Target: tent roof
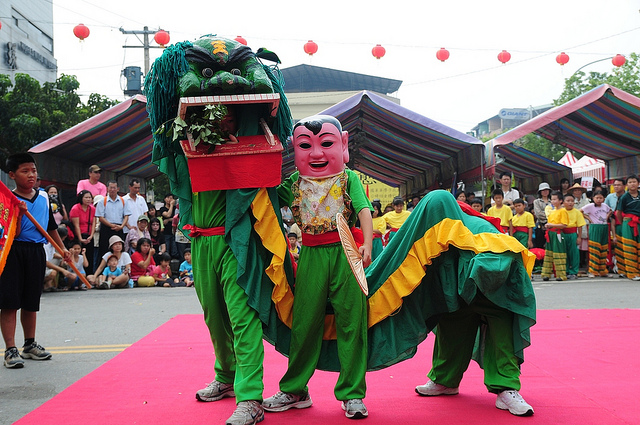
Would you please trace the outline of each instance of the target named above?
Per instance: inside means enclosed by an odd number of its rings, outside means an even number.
[[[85,165],[98,164],[105,169],[120,175],[124,174],[144,178],[149,178],[159,175],[158,167],[151,163],[151,155],[153,140],[146,107],[146,96],[136,95],[119,104],[112,107],[33,147],[29,151],[33,153],[44,153],[63,158],[71,158],[75,161]]]
[[[559,187],[562,177],[573,181],[571,168],[546,158],[526,149],[513,144],[499,145],[494,145],[495,139],[486,142],[487,154],[487,176],[498,174],[505,172],[513,172],[514,176],[518,178],[519,189],[527,193],[536,193],[539,183],[544,182],[548,183],[553,187]],[[496,161],[496,153],[498,156],[498,161]]]
[[[557,161],[560,164],[570,167],[575,164],[576,164],[577,160],[575,156],[569,151],[567,151],[561,159]]]
[[[618,162],[619,171],[624,172],[627,166],[636,166],[636,161],[622,161],[622,159],[640,155],[640,98],[606,84],[597,87],[586,93],[560,106],[554,108],[526,122],[494,139],[496,146],[508,144],[532,132],[573,150],[602,160]]]
[[[476,170],[479,178],[484,146],[479,140],[443,125],[368,91],[362,91],[320,113],[336,117],[342,123],[344,131],[349,131],[350,167],[394,187],[405,185],[406,194],[432,187],[440,181],[447,187],[452,181],[452,177]],[[293,170],[293,150],[289,148],[283,166],[286,175]]]

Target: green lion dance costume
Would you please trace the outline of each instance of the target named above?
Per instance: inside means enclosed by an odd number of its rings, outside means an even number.
[[[227,424],[252,424],[263,420],[263,337],[282,353],[289,356],[294,306],[293,272],[278,206],[292,201],[290,197],[279,198],[275,188],[255,188],[193,192],[186,158],[178,142],[160,129],[177,115],[179,98],[185,96],[280,92],[280,106],[268,125],[281,141],[292,135],[291,120],[278,70],[261,64],[260,59],[278,60],[273,53],[260,49],[257,54],[237,42],[207,35],[193,43],[185,42],[168,47],[155,63],[145,82],[151,126],[154,133],[153,160],[167,176],[180,203],[180,227],[191,228],[193,265],[196,287],[215,349],[215,380],[195,396],[202,401],[213,401],[235,395],[238,405]],[[429,332],[437,328],[436,348],[429,382],[415,389],[421,395],[454,394],[472,355],[485,369],[485,383],[489,391],[499,394],[496,406],[519,416],[534,413],[519,395],[519,366],[524,360],[523,351],[530,343],[529,328],[535,324],[535,298],[529,277],[535,258],[516,240],[501,233],[487,220],[463,212],[451,194],[439,190],[426,195],[382,254],[366,270],[369,287],[366,348],[367,370],[378,370],[412,357]],[[345,299],[327,303],[320,354],[316,369],[340,371],[333,302],[348,306],[351,300]],[[261,112],[248,105],[238,115],[238,136],[261,134],[257,122]],[[310,407],[310,399],[302,405],[289,407]]]

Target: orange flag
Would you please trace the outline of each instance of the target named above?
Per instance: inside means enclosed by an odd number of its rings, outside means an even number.
[[[0,275],[5,267],[6,260],[14,238],[17,225],[18,211],[19,202],[16,196],[8,189],[4,183],[0,182]]]

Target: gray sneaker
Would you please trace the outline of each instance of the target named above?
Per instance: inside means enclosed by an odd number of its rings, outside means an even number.
[[[280,391],[278,391],[275,395],[263,401],[262,405],[264,409],[269,412],[280,412],[295,408],[301,409],[310,407],[313,404],[309,394],[301,395],[297,395]]]
[[[532,406],[527,403],[517,391],[513,390],[507,390],[497,394],[496,406],[498,409],[507,410],[512,414],[518,416],[532,416],[534,413]]]
[[[221,383],[215,380],[214,380],[203,389],[196,391],[196,398],[198,401],[207,402],[217,401],[223,398],[230,397],[235,397],[234,389],[233,388],[233,384],[229,384]]]
[[[259,401],[252,400],[250,401],[243,401],[238,403],[237,407],[232,416],[227,419],[226,425],[251,425],[256,424],[264,419],[264,409]]]
[[[424,385],[418,386],[415,389],[416,393],[422,396],[428,396],[451,395],[455,395],[459,393],[459,387],[453,388],[447,387],[443,385],[436,383],[429,379]]]
[[[51,359],[52,355],[41,346],[34,341],[31,345],[23,347],[22,351],[21,356],[26,359],[41,360],[47,360]]]
[[[6,349],[4,355],[4,366],[7,368],[20,368],[24,367],[24,360],[20,357],[19,350],[15,347],[11,347],[13,348]]]
[[[368,417],[368,412],[362,400],[360,399],[350,399],[352,400],[342,401],[342,408],[345,412],[345,416],[350,419],[362,419]]]

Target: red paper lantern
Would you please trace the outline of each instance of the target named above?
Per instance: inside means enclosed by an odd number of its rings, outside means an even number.
[[[304,52],[311,56],[317,52],[318,50],[318,45],[314,42],[311,40],[308,41],[308,42],[304,44]]]
[[[247,41],[241,36],[237,36],[234,40],[241,44],[246,45],[247,45]]]
[[[626,59],[623,55],[619,54],[618,54],[612,58],[612,64],[617,67],[621,67],[622,66],[626,63]]]
[[[511,59],[511,55],[508,51],[504,50],[498,54],[498,59],[501,63],[505,64],[506,63]]]
[[[568,56],[565,52],[561,52],[563,53],[557,55],[556,60],[557,63],[561,65],[561,66],[566,64],[569,60],[569,54]]]
[[[448,50],[447,51],[444,47],[442,48],[436,52],[436,58],[442,62],[446,61],[449,58],[450,54]]]
[[[379,59],[383,57],[386,53],[386,51],[384,47],[383,47],[379,44],[377,44],[372,50],[372,55],[377,59]]]
[[[82,41],[83,40],[89,36],[90,32],[89,28],[83,24],[81,23],[74,27],[73,31],[74,35]]]
[[[161,29],[155,33],[154,37],[154,41],[158,44],[164,47],[165,45],[169,44],[170,40],[170,36],[169,33]]]

